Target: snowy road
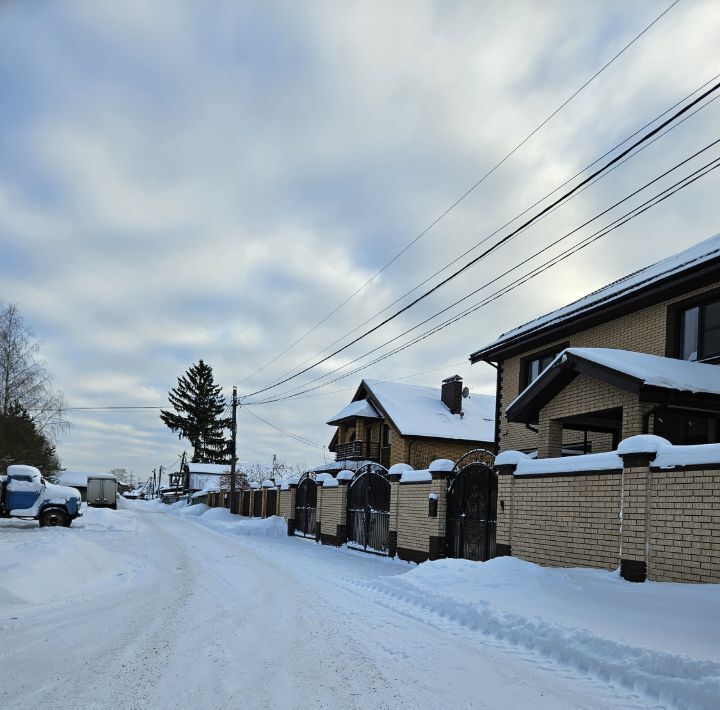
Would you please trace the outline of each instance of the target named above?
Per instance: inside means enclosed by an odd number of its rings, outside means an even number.
[[[122,525],[93,525],[89,515],[83,527],[43,532],[22,523],[0,528],[0,553],[10,549],[37,556],[39,566],[29,575],[18,566],[0,567],[4,580],[17,576],[17,584],[0,586],[0,707],[7,709],[64,708],[630,708],[667,707],[664,703],[633,693],[621,679],[599,678],[439,616],[424,615],[381,589],[388,578],[408,572],[407,564],[295,539],[222,534],[191,519],[149,507],[137,507],[105,515],[101,523],[116,514]],[[67,548],[67,535],[78,541],[77,553],[63,562],[82,582],[64,589],[63,601],[56,601],[49,585],[64,574],[48,562],[58,550]]]

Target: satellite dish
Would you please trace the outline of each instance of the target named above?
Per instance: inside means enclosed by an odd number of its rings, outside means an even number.
[[[465,398],[469,398],[470,394],[470,391],[468,387],[467,386],[463,388],[462,393],[462,397]]]

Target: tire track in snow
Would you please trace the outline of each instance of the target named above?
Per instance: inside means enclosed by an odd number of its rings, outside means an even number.
[[[549,663],[542,667],[556,672],[561,668],[593,677],[603,683],[622,688],[657,703],[660,707],[677,708],[681,710],[713,710],[718,707],[720,695],[720,664],[633,646],[602,638],[582,629],[564,627],[539,618],[529,618],[493,609],[489,604],[472,604],[418,588],[399,576],[367,582],[347,578],[336,583],[365,596],[371,595],[377,603],[400,612],[414,619],[436,625],[450,625],[466,633],[480,634],[495,645],[517,650],[523,655],[532,654]]]

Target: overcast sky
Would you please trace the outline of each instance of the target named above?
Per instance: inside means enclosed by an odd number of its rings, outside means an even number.
[[[42,352],[70,406],[163,405],[178,376],[201,357],[213,366],[218,383],[250,394],[317,354],[720,71],[720,5],[714,0],[683,0],[452,212],[322,326],[260,373],[246,379],[322,319],[411,241],[657,15],[669,2],[422,2],[321,2],[7,0],[0,10],[0,299],[16,302],[42,343]],[[323,447],[334,431],[324,422],[350,399],[362,376],[388,380],[434,369],[407,382],[439,386],[442,377],[460,373],[475,392],[494,392],[494,372],[488,365],[467,365],[467,356],[500,333],[718,231],[719,170],[560,265],[418,345],[304,398],[252,407],[264,419]],[[312,372],[270,392],[283,393],[381,345],[594,215],[718,136],[720,100],[405,315]],[[187,444],[168,431],[153,410],[126,413],[72,412],[73,429],[57,444],[63,467],[84,470],[133,469],[137,475],[174,460]],[[239,414],[239,459],[320,464],[325,452],[293,440],[243,412]]]

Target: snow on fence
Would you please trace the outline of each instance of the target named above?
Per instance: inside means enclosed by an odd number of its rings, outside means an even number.
[[[397,464],[383,475],[390,483],[389,509],[382,520],[387,522],[387,538],[376,551],[418,563],[451,555],[474,559],[510,555],[546,566],[620,569],[623,577],[632,581],[720,582],[720,445],[674,446],[659,437],[644,435],[624,440],[616,452],[559,458],[533,459],[519,452],[506,451],[496,457],[497,495],[490,517],[492,539],[487,544],[485,557],[479,549],[470,550],[473,540],[452,548],[452,521],[448,521],[448,487],[454,476],[452,461],[433,461],[428,470],[416,471],[406,464]],[[324,544],[338,546],[347,543],[352,531],[348,515],[348,495],[355,473],[343,470],[335,476],[325,473],[302,483],[298,476],[281,482],[265,481],[237,493],[237,509],[241,515],[252,517],[282,516],[287,522],[288,535],[295,535],[297,506],[301,506],[304,523],[298,533]],[[209,507],[229,506],[228,494],[209,491],[207,501]],[[302,503],[298,497],[299,482],[303,488]]]
[[[644,435],[623,440],[616,452],[561,458],[531,459],[517,452],[505,452],[495,459],[498,473],[497,544],[499,552],[544,565],[620,569],[623,577],[632,581],[720,582],[720,445],[674,446],[660,437]]]

